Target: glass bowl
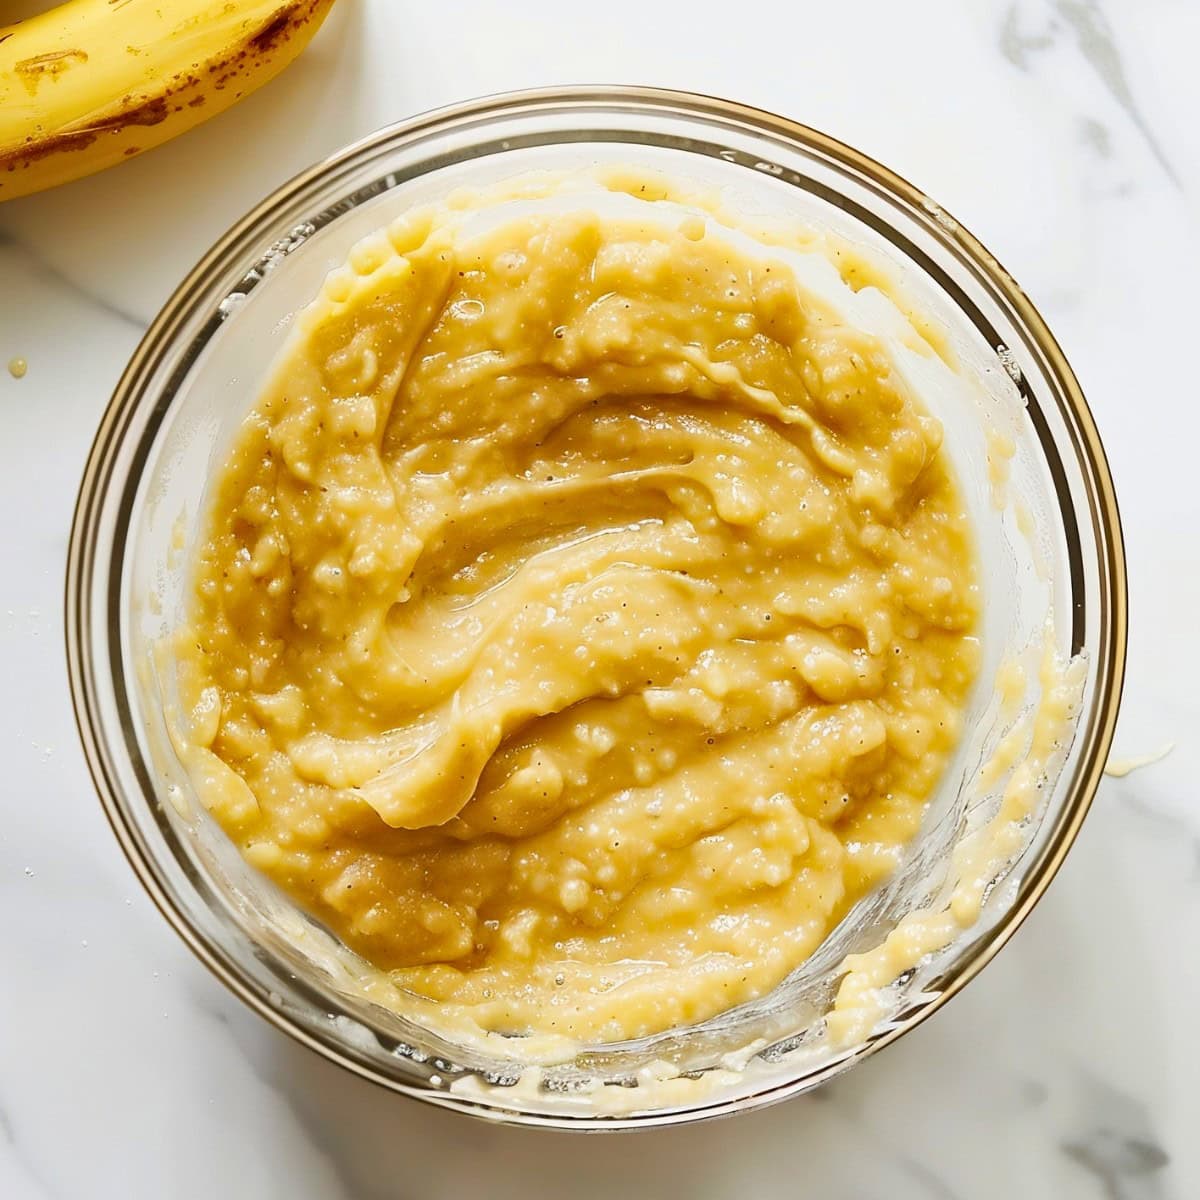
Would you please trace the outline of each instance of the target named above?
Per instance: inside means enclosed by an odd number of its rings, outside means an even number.
[[[117,837],[152,899],[196,954],[232,991],[279,1028],[338,1064],[397,1091],[477,1116],[545,1126],[611,1128],[689,1121],[759,1106],[811,1088],[904,1034],[965,985],[1007,940],[1043,892],[1076,835],[1103,770],[1119,703],[1126,634],[1124,561],[1114,492],[1098,435],[1074,375],[1037,311],[995,259],[946,212],[898,176],[823,134],[767,113],[703,96],[635,88],[519,92],[439,110],[374,133],[292,180],[258,205],[207,254],[166,303],[133,356],[104,415],[82,479],[70,544],[66,585],[66,633],[71,691],[89,768]],[[739,207],[827,230],[872,256],[891,302],[911,303],[954,366],[955,388],[930,391],[977,530],[984,591],[983,665],[959,749],[895,878],[857,904],[818,951],[770,995],[696,1026],[628,1043],[560,1049],[529,1069],[530,1048],[509,1038],[465,1045],[370,1001],[353,957],[246,864],[199,804],[170,746],[163,714],[171,686],[154,667],[154,643],[176,620],[206,481],[287,333],[290,321],[354,242],[412,204],[531,170],[614,162],[649,168],[735,196]],[[1035,660],[1048,637],[1061,658],[1074,657],[1079,680],[1074,716],[1038,783],[1038,802],[1020,825],[1020,845],[990,872],[980,917],[940,949],[916,958],[872,996],[879,1009],[849,1042],[832,1037],[827,1017],[849,954],[876,947],[907,913],[938,909],[955,886],[954,849],[993,820],[1003,785],[982,769],[1015,718],[997,699],[1006,663]],[[1038,701],[1033,670],[1016,707],[1027,714]]]

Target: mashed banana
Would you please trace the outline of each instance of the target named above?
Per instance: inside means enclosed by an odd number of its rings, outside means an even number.
[[[521,209],[482,229],[451,207],[415,214],[360,244],[309,308],[214,482],[187,622],[174,641],[187,718],[181,745],[201,797],[247,858],[400,987],[466,1010],[483,1029],[607,1040],[634,1037],[704,1018],[768,991],[811,953],[852,903],[894,868],[951,753],[978,659],[976,570],[968,520],[940,447],[941,428],[898,378],[883,347],[803,289],[782,253],[749,252],[711,220],[668,218],[647,201],[604,216],[597,209]]]

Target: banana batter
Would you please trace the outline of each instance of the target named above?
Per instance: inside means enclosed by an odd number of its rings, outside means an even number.
[[[953,748],[978,659],[976,567],[969,525],[933,419],[897,376],[881,345],[804,290],[782,254],[747,249],[714,220],[663,216],[659,196],[604,215],[598,209],[521,207],[481,229],[461,205],[416,212],[361,243],[300,318],[284,356],[214,479],[187,621],[173,641],[186,717],[180,746],[202,799],[247,858],[399,987],[465,1010],[487,1031],[556,1033],[587,1040],[628,1039],[705,1018],[767,992],[812,952],[852,903],[894,869]]]

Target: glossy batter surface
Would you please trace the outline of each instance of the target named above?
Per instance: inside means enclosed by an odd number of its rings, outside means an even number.
[[[975,566],[967,519],[940,448],[941,429],[897,378],[881,346],[806,294],[782,259],[743,250],[704,219],[667,220],[648,202],[626,215],[522,210],[481,231],[448,209],[418,214],[363,242],[301,317],[287,353],[221,466],[197,560],[191,615],[174,641],[187,713],[186,758],[204,801],[250,860],[401,987],[466,1009],[484,1029],[606,1039],[633,1037],[709,1016],[769,990],[809,955],[854,900],[893,869],[952,750],[977,659]]]

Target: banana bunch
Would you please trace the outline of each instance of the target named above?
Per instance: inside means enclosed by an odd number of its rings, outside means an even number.
[[[0,200],[27,194],[100,170],[161,143],[221,111],[272,78],[299,54],[326,16],[334,0],[71,0],[50,11],[0,29]]]

